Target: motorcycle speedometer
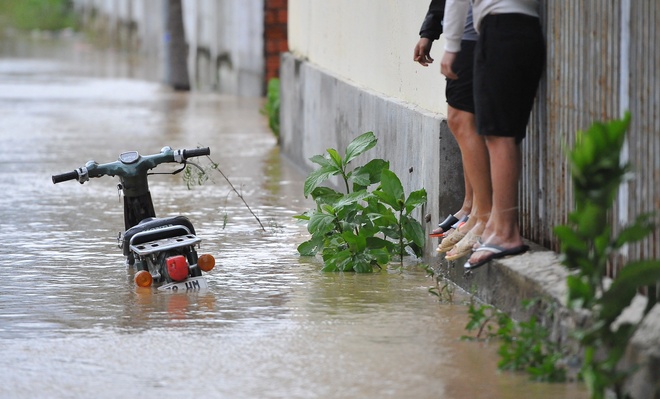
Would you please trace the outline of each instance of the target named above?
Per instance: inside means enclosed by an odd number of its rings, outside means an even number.
[[[127,164],[131,164],[137,161],[140,157],[140,156],[137,151],[129,151],[131,152],[126,152],[122,153],[119,155],[119,159],[122,163]]]

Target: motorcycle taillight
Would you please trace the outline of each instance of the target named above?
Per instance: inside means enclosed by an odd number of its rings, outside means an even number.
[[[166,260],[166,265],[168,274],[170,278],[174,281],[183,281],[188,277],[189,269],[187,261],[185,257],[181,255],[169,257]]]

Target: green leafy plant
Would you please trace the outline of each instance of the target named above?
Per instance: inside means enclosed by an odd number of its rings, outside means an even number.
[[[524,371],[535,381],[561,382],[566,380],[566,370],[562,365],[565,356],[557,343],[550,340],[548,330],[538,323],[535,316],[524,322],[516,322],[506,314],[489,305],[482,305],[476,308],[473,300],[468,310],[470,319],[465,327],[467,331],[477,331],[475,339],[488,339],[495,338],[499,340],[500,344],[498,351],[500,358],[497,367],[503,370]],[[531,301],[524,305],[528,307],[536,302]],[[463,337],[467,339],[474,339],[470,337]]]
[[[578,331],[578,337],[584,352],[581,374],[594,398],[604,398],[607,390],[611,389],[618,398],[625,398],[624,383],[633,370],[621,370],[618,366],[633,335],[656,301],[656,285],[660,279],[660,260],[641,260],[628,263],[617,274],[611,285],[606,284],[606,270],[610,257],[625,245],[642,239],[654,230],[653,214],[640,215],[631,225],[624,228],[616,236],[608,222],[608,216],[619,187],[629,177],[630,163],[622,164],[620,155],[631,116],[627,114],[623,119],[602,123],[596,122],[585,132],[579,132],[575,146],[569,156],[576,203],[576,209],[568,215],[569,224],[555,227],[555,233],[561,241],[562,263],[574,272],[567,279],[569,305],[575,309],[586,309],[592,311],[592,323]],[[615,323],[625,308],[629,306],[636,294],[643,286],[648,288],[648,306],[644,310],[641,320],[634,322]]]
[[[269,127],[274,134],[279,140],[280,134],[280,80],[277,78],[272,78],[268,81],[267,90],[266,102],[261,110],[261,114],[268,116]]]
[[[422,189],[411,193],[406,197],[400,179],[389,168],[389,163],[381,159],[372,159],[364,165],[349,169],[351,162],[376,145],[377,140],[372,131],[356,137],[347,147],[343,158],[336,149],[328,149],[325,155],[316,155],[309,159],[320,167],[309,174],[304,184],[304,197],[312,196],[318,207],[295,217],[307,224],[308,231],[312,234],[311,239],[301,244],[298,248],[300,255],[311,256],[321,253],[325,265],[323,271],[343,271],[372,272],[374,267],[380,267],[390,262],[392,255],[396,255],[402,260],[408,250],[421,257],[425,236],[421,225],[412,215],[414,209],[426,202],[426,191]],[[344,193],[320,185],[334,177],[339,178],[345,189]]]
[[[76,27],[76,20],[73,12],[71,0],[2,0],[0,3],[0,14],[6,15],[10,24],[19,29],[28,30],[58,30]]]

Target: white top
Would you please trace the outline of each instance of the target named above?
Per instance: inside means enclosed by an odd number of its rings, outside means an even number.
[[[447,0],[445,8],[445,13],[443,21],[443,31],[445,38],[445,51],[452,52],[459,52],[461,39],[463,34],[465,23],[470,6],[471,1],[475,30],[479,32],[480,23],[485,16],[491,14],[504,14],[515,13],[524,14],[536,17],[539,16],[538,10],[539,4],[539,0]]]

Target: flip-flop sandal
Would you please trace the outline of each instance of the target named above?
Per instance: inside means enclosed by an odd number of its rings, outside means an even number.
[[[456,245],[460,240],[464,238],[467,233],[464,233],[457,229],[450,234],[450,235],[443,239],[436,250],[439,253],[443,253],[448,251]]]
[[[450,227],[452,228],[442,235],[443,238],[446,237],[454,231],[459,228],[466,224],[469,219],[469,215],[465,215],[457,222],[453,225]]]
[[[464,264],[464,268],[472,270],[477,268],[491,261],[491,260],[501,258],[506,256],[515,255],[521,254],[529,250],[529,246],[524,244],[516,247],[510,248],[506,248],[492,244],[483,244],[473,252],[488,252],[489,256],[473,264],[468,261]]]
[[[430,235],[432,237],[445,238],[455,230],[460,227],[464,225],[469,219],[469,215],[464,215],[453,224],[443,231],[439,228],[433,231]],[[452,216],[454,215],[449,215]]]
[[[458,228],[466,223],[469,219],[469,215],[464,215],[456,222],[450,227],[454,229]]]
[[[429,235],[431,237],[442,237],[444,233],[445,233],[455,224],[460,220],[453,214],[449,214],[444,221],[438,224],[438,228],[432,231]]]
[[[472,228],[461,241],[456,244],[452,250],[455,254],[447,254],[445,257],[446,260],[450,261],[458,259],[472,253],[474,244],[480,239],[480,236],[474,233]]]

